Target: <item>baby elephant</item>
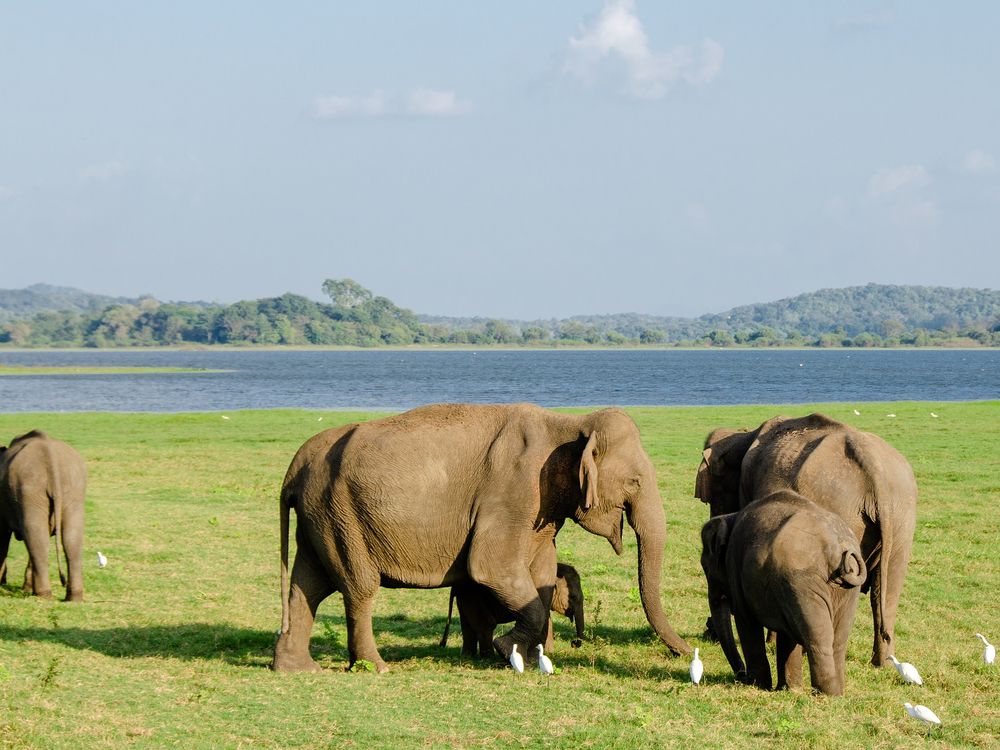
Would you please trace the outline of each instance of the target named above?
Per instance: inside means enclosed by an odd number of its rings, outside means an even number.
[[[462,654],[466,656],[486,658],[494,653],[492,639],[495,628],[499,624],[514,621],[514,615],[497,602],[494,597],[475,584],[452,587],[449,603],[448,620],[440,643],[441,647],[446,646],[451,622],[453,604],[457,598],[463,637]],[[575,622],[577,637],[571,642],[574,647],[580,647],[584,634],[584,600],[580,578],[575,568],[568,564],[558,563],[556,581],[550,610],[565,615],[571,622]],[[552,626],[550,618],[544,649],[548,651],[553,646]]]
[[[86,473],[84,461],[78,452],[66,443],[49,437],[44,432],[34,431],[15,438],[7,447],[0,446],[0,584],[6,580],[6,562],[11,534],[25,542],[29,556],[29,564],[25,576],[25,587],[39,597],[52,598],[52,591],[49,574],[49,538],[56,535],[56,559],[61,581],[66,587],[66,601],[83,601],[82,559]],[[59,542],[65,553],[67,571],[64,576],[59,559]]]
[[[778,688],[802,685],[800,643],[808,655],[812,687],[832,696],[844,694],[845,652],[860,590],[867,573],[858,542],[845,521],[797,493],[788,490],[776,492],[748,505],[739,512],[714,517],[703,526],[701,563],[706,575],[713,622],[728,622],[731,609],[747,663],[746,676],[729,627],[717,629],[731,634],[721,642],[736,676],[767,690],[772,687],[771,672],[765,648],[764,627],[777,632]]]

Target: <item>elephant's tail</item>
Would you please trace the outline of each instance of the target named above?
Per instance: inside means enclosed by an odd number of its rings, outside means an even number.
[[[280,557],[281,599],[282,609],[281,634],[289,632],[289,608],[290,586],[288,567],[289,547],[288,535],[289,527],[290,502],[283,490],[279,499],[280,531]]]
[[[439,646],[442,648],[446,647],[449,634],[451,621],[452,621],[453,607],[455,600],[455,593],[453,588],[450,593],[449,600],[448,614],[445,627]]]

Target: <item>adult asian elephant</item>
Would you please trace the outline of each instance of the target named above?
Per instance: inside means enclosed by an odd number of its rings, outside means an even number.
[[[726,603],[730,602],[747,665],[749,681],[762,688],[771,689],[772,679],[766,651],[763,627],[776,631],[778,687],[801,685],[801,660],[794,655],[795,646],[802,645],[808,655],[812,687],[830,695],[843,695],[846,648],[861,586],[867,573],[858,541],[844,520],[796,493],[784,489],[754,502],[738,512],[712,517],[703,527],[701,564],[706,575],[714,622],[728,622]]]
[[[872,665],[883,666],[895,648],[894,627],[898,604],[910,556],[916,518],[917,489],[913,471],[906,459],[883,439],[817,413],[798,418],[774,417],[750,432],[719,428],[708,435],[696,481],[695,496],[710,505],[712,516],[733,512],[780,489],[793,489],[846,521],[859,541],[869,574],[861,592],[870,591],[874,628]],[[713,616],[713,627],[729,653],[734,652],[731,626],[718,624]]]
[[[620,555],[624,516],[638,536],[638,587],[647,619],[673,654],[690,653],[690,647],[669,625],[660,601],[660,578],[665,535],[665,517],[652,463],[644,451],[636,424],[621,410],[607,409],[584,415],[559,414],[530,404],[498,405],[441,404],[422,407],[385,419],[328,430],[308,440],[294,456],[283,483],[280,500],[281,540],[282,624],[272,663],[274,670],[318,670],[308,650],[317,605],[336,590],[344,596],[350,663],[367,659],[381,672],[387,668],[376,647],[372,631],[372,607],[379,587],[437,588],[475,581],[516,614],[514,630],[494,640],[495,647],[507,657],[516,643],[524,655],[543,639],[556,574],[555,537],[567,518],[607,540]],[[289,509],[297,510],[296,555],[290,581],[287,573]]]
[[[492,641],[495,628],[500,624],[514,621],[516,615],[501,605],[488,590],[478,584],[471,583],[452,587],[449,602],[448,618],[440,644],[442,648],[446,646],[450,628],[453,606],[457,600],[463,639],[462,652],[463,656],[486,658],[495,653]],[[560,613],[576,624],[576,638],[571,642],[574,647],[580,647],[585,632],[584,597],[579,575],[572,565],[557,562],[556,578],[550,607],[552,612]],[[549,616],[544,645],[545,652],[551,651],[554,645],[551,618]]]
[[[7,556],[11,534],[26,544],[30,560],[25,575],[25,588],[40,597],[51,598],[52,594],[49,572],[49,537],[56,535],[56,559],[61,583],[66,586],[66,601],[83,601],[82,556],[84,525],[84,501],[86,486],[86,466],[80,454],[70,446],[39,431],[33,431],[13,439],[8,447],[0,447],[0,582],[6,582]],[[59,559],[60,541],[65,554],[67,571],[64,576]]]

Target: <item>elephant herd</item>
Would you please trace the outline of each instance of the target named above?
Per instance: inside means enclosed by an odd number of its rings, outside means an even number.
[[[623,410],[611,408],[581,415],[559,413],[528,404],[437,404],[381,419],[329,429],[308,439],[295,454],[283,481],[279,499],[282,620],[271,667],[278,671],[319,670],[308,649],[317,606],[335,591],[343,596],[351,666],[362,660],[385,672],[372,630],[372,611],[379,587],[450,588],[458,604],[465,656],[532,653],[538,644],[552,645],[550,610],[563,613],[576,623],[577,646],[584,633],[583,595],[578,572],[556,560],[556,536],[567,519],[606,539],[620,555],[625,520],[637,535],[639,593],[646,619],[673,655],[690,654],[690,646],[669,624],[659,595],[667,523],[655,473],[635,423]],[[776,633],[777,687],[801,685],[803,652],[808,656],[812,687],[828,694],[843,694],[846,645],[860,591],[870,591],[874,624],[873,664],[881,666],[893,655],[895,618],[916,522],[916,485],[909,463],[885,441],[818,414],[797,418],[776,417],[751,430],[716,429],[706,439],[694,495],[710,506],[710,520],[703,526],[701,563],[707,582],[711,628],[738,679],[768,689],[773,682],[764,642],[765,627]],[[82,600],[81,556],[86,475],[82,459],[70,446],[34,431],[0,449],[0,574],[4,579],[10,533],[27,543],[30,558],[25,584],[39,596],[52,596],[48,575],[48,538],[61,535],[67,563],[67,600]],[[297,515],[295,559],[289,571],[290,513]],[[513,628],[494,639],[497,624],[513,621]],[[730,620],[735,620],[743,655],[737,647]]]

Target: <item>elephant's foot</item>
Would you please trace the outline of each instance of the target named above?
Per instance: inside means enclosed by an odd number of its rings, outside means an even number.
[[[381,658],[377,656],[373,659],[368,659],[360,658],[352,660],[347,668],[348,672],[365,671],[371,671],[371,668],[374,667],[374,671],[380,674],[388,672],[390,668]]]
[[[84,598],[83,591],[81,590],[79,591],[68,591],[64,601],[71,602],[83,602]]]
[[[574,648],[579,648],[582,646],[583,640],[580,638],[574,638],[571,642],[571,646]]]
[[[308,646],[304,649],[296,649],[289,647],[287,634],[281,634],[275,647],[273,660],[270,666],[273,671],[280,672],[317,672],[322,671],[321,667],[312,659],[308,651]]]
[[[40,598],[48,600],[53,600],[53,594],[51,589],[43,591],[38,591],[34,592],[34,595]]]

